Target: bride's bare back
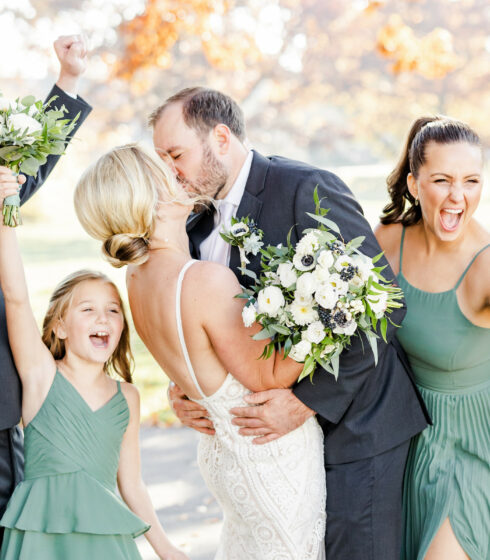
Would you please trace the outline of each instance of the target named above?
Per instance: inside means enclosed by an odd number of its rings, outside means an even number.
[[[253,341],[251,337],[260,327],[244,328],[241,316],[244,302],[233,297],[240,292],[240,287],[233,273],[224,266],[208,262],[198,262],[187,271],[183,284],[180,302],[184,337],[199,385],[206,395],[211,395],[219,389],[229,372],[248,388],[254,391],[290,386],[300,373],[302,366],[291,360],[273,357],[268,360],[258,360],[264,345],[264,341]],[[167,250],[152,251],[148,261],[142,265],[128,267],[127,284],[132,315],[137,332],[153,356],[171,380],[178,384],[190,398],[197,399],[201,397],[188,371],[179,340],[176,317],[176,296],[178,276],[189,257],[184,254]]]

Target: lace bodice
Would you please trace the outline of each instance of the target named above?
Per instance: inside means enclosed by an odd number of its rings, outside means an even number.
[[[304,425],[283,437],[264,445],[253,444],[253,437],[243,437],[238,432],[239,428],[231,423],[230,408],[247,405],[242,398],[250,391],[229,373],[215,394],[207,397],[201,389],[190,361],[183,333],[180,306],[182,284],[185,272],[194,261],[188,261],[179,275],[176,298],[176,315],[180,341],[189,372],[202,398],[196,400],[208,410],[216,431],[215,436],[201,435],[198,453],[198,463],[204,479],[222,507],[224,514],[223,531],[215,560],[320,560],[324,559],[325,505],[326,494],[323,455],[323,434],[315,418],[310,418]]]

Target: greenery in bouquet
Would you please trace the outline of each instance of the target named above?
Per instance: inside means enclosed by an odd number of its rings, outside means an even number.
[[[370,258],[360,251],[364,237],[359,237],[346,242],[340,239],[340,233],[337,225],[326,217],[328,209],[322,208],[315,188],[315,213],[307,213],[318,222],[318,227],[306,230],[294,248],[288,235],[287,245],[269,246],[261,249],[261,272],[258,277],[253,271],[241,270],[254,279],[254,285],[236,296],[247,300],[243,313],[243,322],[248,328],[257,321],[263,328],[253,338],[257,340],[268,340],[261,357],[268,358],[275,348],[284,349],[284,355],[304,364],[299,380],[307,376],[312,377],[318,364],[337,378],[339,369],[339,358],[342,352],[350,343],[352,337],[364,331],[377,363],[377,347],[378,331],[385,341],[390,312],[402,306],[403,293],[400,288],[385,279],[382,274],[383,267],[375,266],[383,254]],[[246,233],[240,238],[244,244]]]
[[[60,108],[49,108],[57,96],[53,97],[45,104],[31,96],[13,100],[5,98],[0,93],[0,165],[5,165],[15,173],[21,173],[33,176],[37,174],[39,167],[46,163],[48,155],[60,155],[64,153],[67,137],[73,129],[78,116],[71,120],[63,118],[67,110],[64,106]],[[19,195],[5,198],[3,209],[4,224],[14,227],[21,224],[19,208],[20,204]]]

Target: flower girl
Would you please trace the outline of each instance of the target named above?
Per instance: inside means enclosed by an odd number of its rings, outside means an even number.
[[[62,281],[53,292],[40,336],[29,302],[22,263],[14,229],[1,225],[0,230],[0,280],[4,295],[10,346],[23,386],[23,421],[25,428],[25,480],[17,486],[0,523],[6,529],[0,555],[1,560],[102,560],[142,560],[133,539],[143,532],[161,560],[184,560],[188,558],[170,543],[159,522],[140,474],[139,443],[139,393],[131,383],[131,356],[128,326],[119,294],[114,284],[101,273],[86,271],[75,272]],[[14,193],[12,187],[0,183],[0,200]],[[111,378],[112,372],[127,381],[122,383]],[[116,483],[128,508],[115,493]]]

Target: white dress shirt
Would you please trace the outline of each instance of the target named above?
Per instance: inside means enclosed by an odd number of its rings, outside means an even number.
[[[200,246],[201,259],[216,262],[228,266],[230,260],[231,246],[223,240],[219,234],[224,228],[229,229],[231,225],[231,218],[235,217],[242,198],[250,171],[254,152],[250,151],[247,156],[237,177],[231,189],[225,197],[214,201],[216,212],[214,216],[214,228],[207,238],[203,240]]]

